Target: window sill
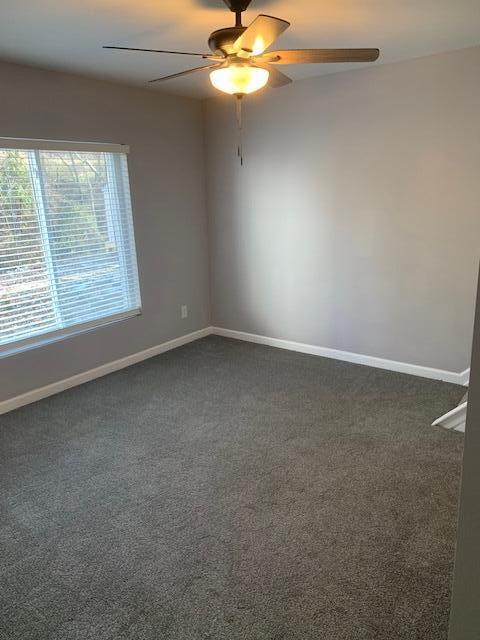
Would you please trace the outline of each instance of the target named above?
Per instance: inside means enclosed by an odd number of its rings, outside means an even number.
[[[0,359],[15,355],[33,349],[39,348],[50,344],[68,339],[128,319],[141,315],[141,309],[137,308],[129,311],[99,319],[91,322],[78,325],[74,325],[64,329],[46,334],[42,334],[0,347]]]

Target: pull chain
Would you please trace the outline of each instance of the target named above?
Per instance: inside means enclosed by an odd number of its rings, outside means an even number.
[[[242,118],[242,94],[236,94],[236,110],[237,132],[237,153],[240,159],[240,165],[243,166],[243,159],[242,136],[242,125],[243,127]]]

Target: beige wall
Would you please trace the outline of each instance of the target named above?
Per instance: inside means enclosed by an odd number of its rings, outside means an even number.
[[[468,368],[471,345],[476,274],[480,243],[480,85],[478,78],[480,47],[456,52],[301,81],[245,100],[244,167],[240,169],[235,152],[236,136],[233,100],[220,98],[208,101],[205,107],[208,172],[208,204],[210,220],[212,322],[219,326],[458,372]]]
[[[32,389],[70,376],[206,326],[209,322],[208,271],[201,106],[198,101],[52,72],[3,63],[0,67],[1,102],[0,107],[0,136],[8,136],[122,143],[130,145],[129,167],[143,311],[143,315],[69,339],[0,360],[0,401]],[[189,308],[189,319],[180,320],[180,305],[186,303]]]

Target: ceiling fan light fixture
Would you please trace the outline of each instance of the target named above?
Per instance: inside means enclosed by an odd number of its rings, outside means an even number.
[[[266,69],[249,64],[231,64],[228,66],[213,70],[210,74],[210,81],[215,88],[225,93],[232,95],[244,95],[252,93],[262,88],[267,84],[269,77],[269,71]]]
[[[269,88],[281,87],[293,82],[289,76],[278,69],[277,65],[363,62],[373,62],[378,59],[380,51],[376,48],[334,49],[299,49],[271,50],[271,46],[276,40],[290,25],[289,21],[263,14],[258,15],[248,27],[242,26],[242,14],[248,7],[252,0],[224,0],[229,9],[235,14],[235,25],[218,29],[209,34],[208,43],[211,53],[206,53],[110,46],[104,48],[201,57],[209,63],[148,81],[154,83],[197,73],[209,72],[211,84],[220,91],[236,97],[236,116],[238,132],[238,156],[243,164],[241,133],[242,129],[242,96],[258,91],[268,84]]]

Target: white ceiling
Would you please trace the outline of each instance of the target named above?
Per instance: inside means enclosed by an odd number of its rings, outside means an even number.
[[[215,29],[233,24],[233,15],[220,0],[0,0],[0,58],[7,60],[120,81],[144,86],[148,79],[200,65],[199,58],[161,54],[108,51],[101,48],[103,44],[206,52],[208,35]],[[258,13],[266,13],[291,21],[291,26],[277,42],[278,48],[379,47],[382,53],[378,64],[407,59],[480,44],[480,0],[253,0],[250,8],[244,15],[244,24],[248,24]],[[202,97],[212,94],[207,74],[200,73],[152,86],[167,92]],[[293,79],[330,73],[364,65],[309,65],[282,67]]]

